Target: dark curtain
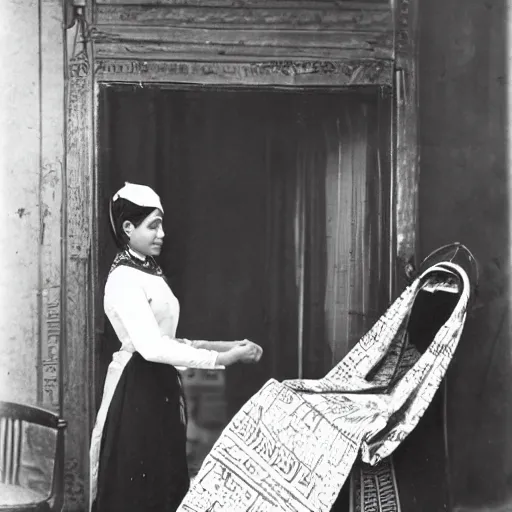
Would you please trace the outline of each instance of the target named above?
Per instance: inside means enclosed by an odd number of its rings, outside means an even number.
[[[116,250],[108,232],[107,199],[126,181],[148,184],[160,194],[165,211],[166,244],[159,260],[182,307],[178,335],[192,339],[251,339],[263,345],[266,354],[259,365],[228,368],[226,393],[231,415],[269,378],[321,377],[343,356],[385,306],[387,284],[387,211],[390,205],[385,151],[389,146],[388,131],[380,135],[382,99],[376,93],[195,90],[118,86],[101,89],[99,125],[99,267],[98,307],[100,312],[104,281]],[[99,322],[97,395],[99,399],[106,368],[118,345],[108,326]]]
[[[331,351],[325,337],[325,313],[324,308],[327,273],[326,240],[326,172],[327,149],[323,132],[326,127],[321,113],[315,110],[318,105],[299,95],[294,95],[279,103],[275,121],[270,120],[266,130],[267,216],[266,288],[265,319],[272,355],[272,376],[278,380],[300,377],[315,378],[323,375],[331,362]]]

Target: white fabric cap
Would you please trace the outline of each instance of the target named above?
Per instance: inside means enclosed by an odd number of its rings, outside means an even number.
[[[151,207],[159,209],[163,212],[163,208],[159,196],[149,187],[144,185],[134,184],[125,181],[125,186],[115,193],[112,199],[113,202],[120,198],[124,198],[141,207]]]

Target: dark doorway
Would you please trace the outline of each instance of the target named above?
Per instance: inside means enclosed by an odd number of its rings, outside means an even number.
[[[127,181],[150,185],[160,194],[165,212],[166,245],[159,261],[182,308],[178,336],[190,339],[229,340],[248,338],[262,345],[266,354],[259,365],[234,367],[199,381],[195,371],[189,391],[193,425],[202,448],[190,466],[196,467],[230,417],[268,378],[319,378],[341,359],[386,306],[389,292],[389,215],[391,200],[391,123],[389,90],[363,89],[356,91],[233,89],[122,86],[103,87],[100,91],[98,195],[98,292],[100,296],[115,250],[108,228],[107,206],[109,197]],[[99,308],[96,397],[99,403],[107,366],[118,347],[116,338],[110,335]],[[101,295],[96,302],[101,309]]]

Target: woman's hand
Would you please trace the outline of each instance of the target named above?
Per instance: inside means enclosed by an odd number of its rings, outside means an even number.
[[[218,354],[217,363],[220,365],[229,366],[238,362],[247,363],[255,363],[259,361],[263,351],[258,345],[247,340],[243,340],[243,342],[238,342],[230,350]]]
[[[263,353],[263,351],[262,347],[255,343],[247,339],[245,339],[238,342],[237,341],[237,346],[242,346],[247,347],[250,349],[250,353],[252,357],[252,360],[248,361],[241,361],[244,362],[250,362],[254,363],[259,362]]]

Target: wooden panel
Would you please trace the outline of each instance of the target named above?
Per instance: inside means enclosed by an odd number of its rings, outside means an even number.
[[[359,85],[392,84],[392,63],[384,61],[349,61],[345,62],[323,61],[288,61],[241,63],[153,61],[106,60],[98,59],[96,69],[96,79],[102,81],[157,82],[242,85],[310,86],[321,85],[344,86]]]
[[[276,29],[291,28],[307,30],[326,30],[333,29],[349,31],[364,31],[371,32],[391,29],[391,11],[389,6],[354,6],[350,4],[345,7],[331,5],[320,10],[317,6],[307,8],[303,6],[268,8],[265,2],[260,2],[259,7],[235,7],[184,6],[158,5],[149,6],[135,5],[131,6],[121,5],[99,5],[96,10],[96,23],[128,24],[170,26],[194,26],[209,27],[226,26],[252,28],[263,27]]]
[[[416,46],[418,15],[416,2],[409,0],[402,0],[397,2],[396,13],[397,26],[396,49],[396,95],[397,99],[396,118],[397,129],[396,154],[396,208],[395,212],[396,234],[396,293],[406,285],[408,268],[416,263],[417,235],[419,165],[418,130],[418,96],[416,63],[417,55],[417,46]]]
[[[95,8],[93,36],[98,46],[99,55],[103,57],[124,57],[166,60],[206,60],[239,57],[246,60],[271,58],[278,59],[306,58],[353,59],[361,58],[378,59],[393,59],[393,15],[389,4],[353,2],[303,2],[295,1],[225,2],[221,0],[206,2],[116,3],[98,3]]]
[[[290,9],[309,8],[313,9],[340,8],[348,8],[355,7],[366,8],[369,6],[384,6],[389,7],[389,0],[360,0],[356,1],[344,0],[95,0],[95,4],[100,5],[133,5],[156,6],[162,5],[167,6],[231,7],[236,8],[246,7],[259,8],[263,6],[266,8],[286,8]]]
[[[373,60],[374,55],[368,55],[372,52],[353,50],[347,50],[340,48],[327,49],[317,48],[304,49],[300,48],[286,48],[278,47],[272,48],[246,47],[240,46],[236,47],[222,46],[189,45],[185,47],[181,45],[169,45],[160,43],[150,44],[127,44],[122,43],[96,45],[97,57],[101,59],[133,59],[142,60],[197,61],[208,62],[212,61],[241,62],[255,62],[280,60],[284,61],[291,60],[314,60],[321,59],[344,60],[362,59]]]
[[[372,32],[367,32],[323,30],[318,32],[295,30],[277,31],[250,29],[237,30],[224,28],[157,27],[132,25],[124,26],[111,24],[107,25],[97,24],[93,34],[94,39],[97,43],[121,41],[139,43],[158,43],[167,44],[172,43],[186,45],[195,44],[224,46],[231,45],[267,47],[282,47],[292,51],[296,48],[334,48],[340,45],[346,45],[347,49],[360,49],[379,52],[390,55],[391,37],[389,37],[389,46],[378,47],[378,33],[375,37]]]
[[[271,59],[280,59],[287,60],[296,58],[307,59],[315,58],[334,59],[384,59],[391,60],[393,53],[390,38],[383,42],[368,34],[331,32],[325,31],[321,33],[292,31],[285,31],[278,36],[273,32],[252,30],[176,29],[156,27],[152,28],[108,26],[98,26],[94,33],[98,57],[136,58],[164,60],[236,60],[243,61]]]

